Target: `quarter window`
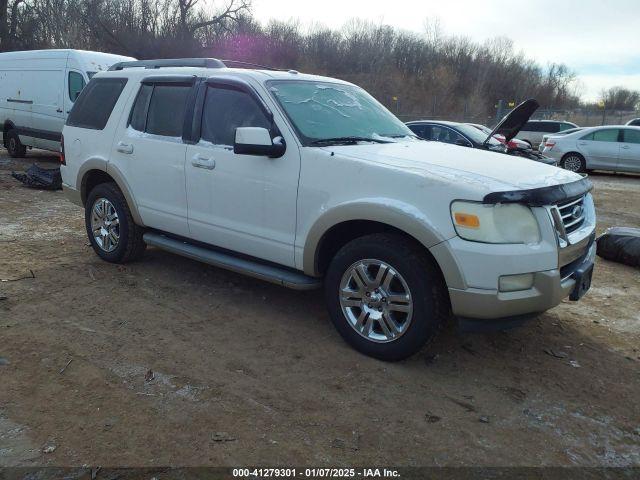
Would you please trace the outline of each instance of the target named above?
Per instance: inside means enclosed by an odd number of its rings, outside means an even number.
[[[106,126],[112,111],[122,92],[127,82],[127,79],[119,78],[98,78],[91,81],[78,97],[71,111],[67,120],[67,125],[74,127],[102,130]]]
[[[70,71],[68,75],[68,92],[71,102],[75,102],[78,97],[85,86],[85,81],[82,75],[78,72]]]
[[[208,87],[205,102],[202,121],[201,138],[216,145],[233,145],[235,141],[235,130],[239,127],[259,127],[271,129],[271,122],[253,98],[247,93],[233,88],[213,87]]]

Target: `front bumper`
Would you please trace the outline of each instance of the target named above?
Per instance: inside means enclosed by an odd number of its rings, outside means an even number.
[[[512,318],[524,315],[540,313],[556,306],[565,298],[571,295],[576,287],[575,273],[587,269],[595,263],[596,245],[592,238],[587,253],[571,266],[571,270],[559,269],[538,272],[534,273],[534,283],[531,289],[513,292],[500,292],[496,290],[490,290],[470,288],[462,290],[453,288],[449,288],[450,299],[454,315],[465,318],[474,319],[501,319],[508,320]]]
[[[475,323],[499,323],[537,314],[556,306],[565,298],[578,299],[588,286],[596,252],[595,235],[595,211],[591,195],[587,193],[583,201],[585,216],[583,223],[577,230],[567,232],[563,226],[560,212],[555,204],[541,207],[532,207],[532,211],[538,220],[541,231],[541,243],[532,245],[498,245],[470,242],[454,237],[430,249],[441,268],[447,284],[453,314],[459,318],[481,320]],[[533,283],[530,288],[511,292],[499,290],[501,276],[533,274]],[[527,198],[531,201],[539,199],[531,194]],[[575,194],[566,187],[567,195]]]

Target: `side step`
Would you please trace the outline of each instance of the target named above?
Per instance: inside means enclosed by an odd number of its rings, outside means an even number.
[[[176,254],[222,268],[297,290],[309,290],[319,288],[322,284],[321,279],[308,276],[296,271],[235,256],[182,241],[154,232],[146,232],[143,237],[144,241],[148,244]]]

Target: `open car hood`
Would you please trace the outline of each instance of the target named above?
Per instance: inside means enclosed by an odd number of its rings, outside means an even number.
[[[539,103],[534,99],[528,99],[516,107],[499,122],[492,132],[488,136],[484,143],[485,145],[494,135],[499,134],[504,136],[507,143],[516,136],[532,115],[539,107]]]

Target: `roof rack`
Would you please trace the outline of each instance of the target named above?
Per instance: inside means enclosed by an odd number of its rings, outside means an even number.
[[[142,67],[146,69],[156,69],[168,67],[186,67],[209,68],[225,68],[226,66],[222,61],[212,58],[187,58],[183,59],[169,59],[147,60],[120,62],[113,65],[109,68],[109,71],[117,71],[129,68],[137,68]]]
[[[242,67],[251,67],[274,71],[281,71],[283,70],[273,67],[247,62],[235,60],[225,59],[226,60],[221,60],[226,66],[235,65]]]

